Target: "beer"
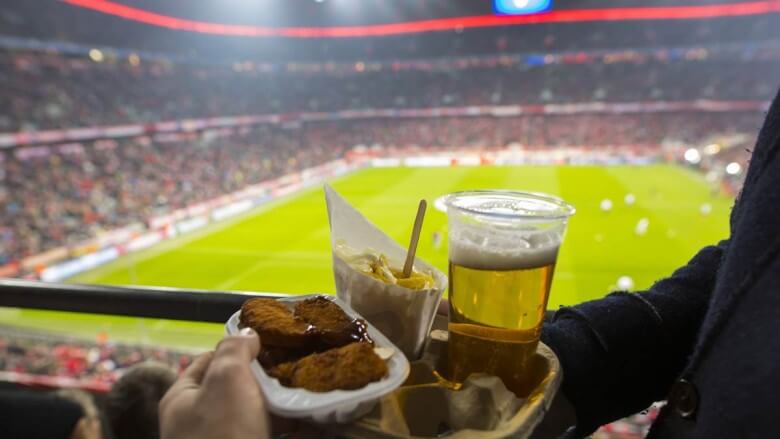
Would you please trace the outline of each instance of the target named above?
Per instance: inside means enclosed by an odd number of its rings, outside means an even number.
[[[540,335],[558,252],[569,219],[575,209],[560,199],[539,194],[504,191],[471,191],[450,194],[446,199],[449,229],[449,292],[450,308],[448,365],[443,374],[457,387],[473,373],[485,373],[500,377],[508,388],[520,396],[528,396],[538,382],[532,363]]]
[[[471,373],[482,372],[501,377],[506,387],[520,395],[528,394],[531,384],[525,380],[528,361],[536,351],[555,264],[554,262],[538,267],[505,268],[497,269],[467,267],[451,261],[449,267],[450,290],[449,357],[449,378],[457,383],[465,380]]]

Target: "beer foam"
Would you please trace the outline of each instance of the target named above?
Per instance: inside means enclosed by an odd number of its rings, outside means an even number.
[[[559,227],[542,231],[529,230],[523,231],[492,230],[483,228],[473,228],[461,224],[450,231],[449,248],[449,258],[452,263],[470,268],[502,270],[533,268],[554,264],[556,260],[563,234],[563,228]]]

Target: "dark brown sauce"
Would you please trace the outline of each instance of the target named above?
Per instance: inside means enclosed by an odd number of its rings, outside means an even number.
[[[355,319],[352,323],[355,328],[353,335],[353,341],[366,342],[373,345],[374,343],[373,339],[371,339],[368,333],[368,326],[365,320],[361,319]]]
[[[367,322],[363,319],[353,319],[340,331],[322,331],[314,325],[309,323],[306,333],[312,335],[312,341],[304,347],[295,349],[278,347],[263,346],[257,359],[265,369],[269,370],[283,363],[295,361],[314,353],[322,352],[357,342],[362,342],[374,345],[374,341],[369,335]],[[302,320],[299,316],[295,316],[297,320]],[[349,315],[341,309],[344,314]]]

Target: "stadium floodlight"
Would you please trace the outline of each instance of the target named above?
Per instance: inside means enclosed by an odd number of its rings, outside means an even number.
[[[694,148],[689,148],[691,149],[686,150],[684,154],[684,156],[685,160],[689,162],[689,163],[696,164],[700,163],[701,159],[701,155],[699,151],[698,150]]]
[[[91,59],[95,62],[102,62],[104,59],[104,55],[102,51],[98,49],[91,49],[88,54],[89,54],[90,59]]]
[[[742,169],[741,165],[739,163],[735,162],[730,162],[726,167],[726,173],[730,175],[738,175],[741,173]]]
[[[538,13],[548,11],[552,5],[552,0],[493,0],[494,11],[498,14],[509,15],[521,15]]]

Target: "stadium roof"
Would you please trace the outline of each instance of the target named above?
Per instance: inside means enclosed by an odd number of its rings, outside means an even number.
[[[591,22],[604,21],[669,20],[735,17],[780,12],[780,1],[774,0],[735,2],[700,1],[693,4],[677,4],[673,2],[645,0],[644,4],[615,1],[558,1],[551,12],[530,15],[510,16],[493,14],[491,2],[484,0],[211,0],[191,0],[186,2],[171,0],[59,0],[69,5],[157,27],[201,33],[228,36],[263,37],[325,38],[379,36],[528,24]]]
[[[0,37],[12,37],[34,42],[75,44],[178,55],[206,61],[356,61],[408,59],[532,52],[537,53],[600,49],[679,46],[780,39],[780,26],[776,25],[780,10],[780,0],[748,0],[739,2],[719,0],[620,0],[554,0],[551,12],[522,16],[501,16],[493,14],[491,0],[25,0],[0,5]],[[7,44],[4,50],[14,49]]]

